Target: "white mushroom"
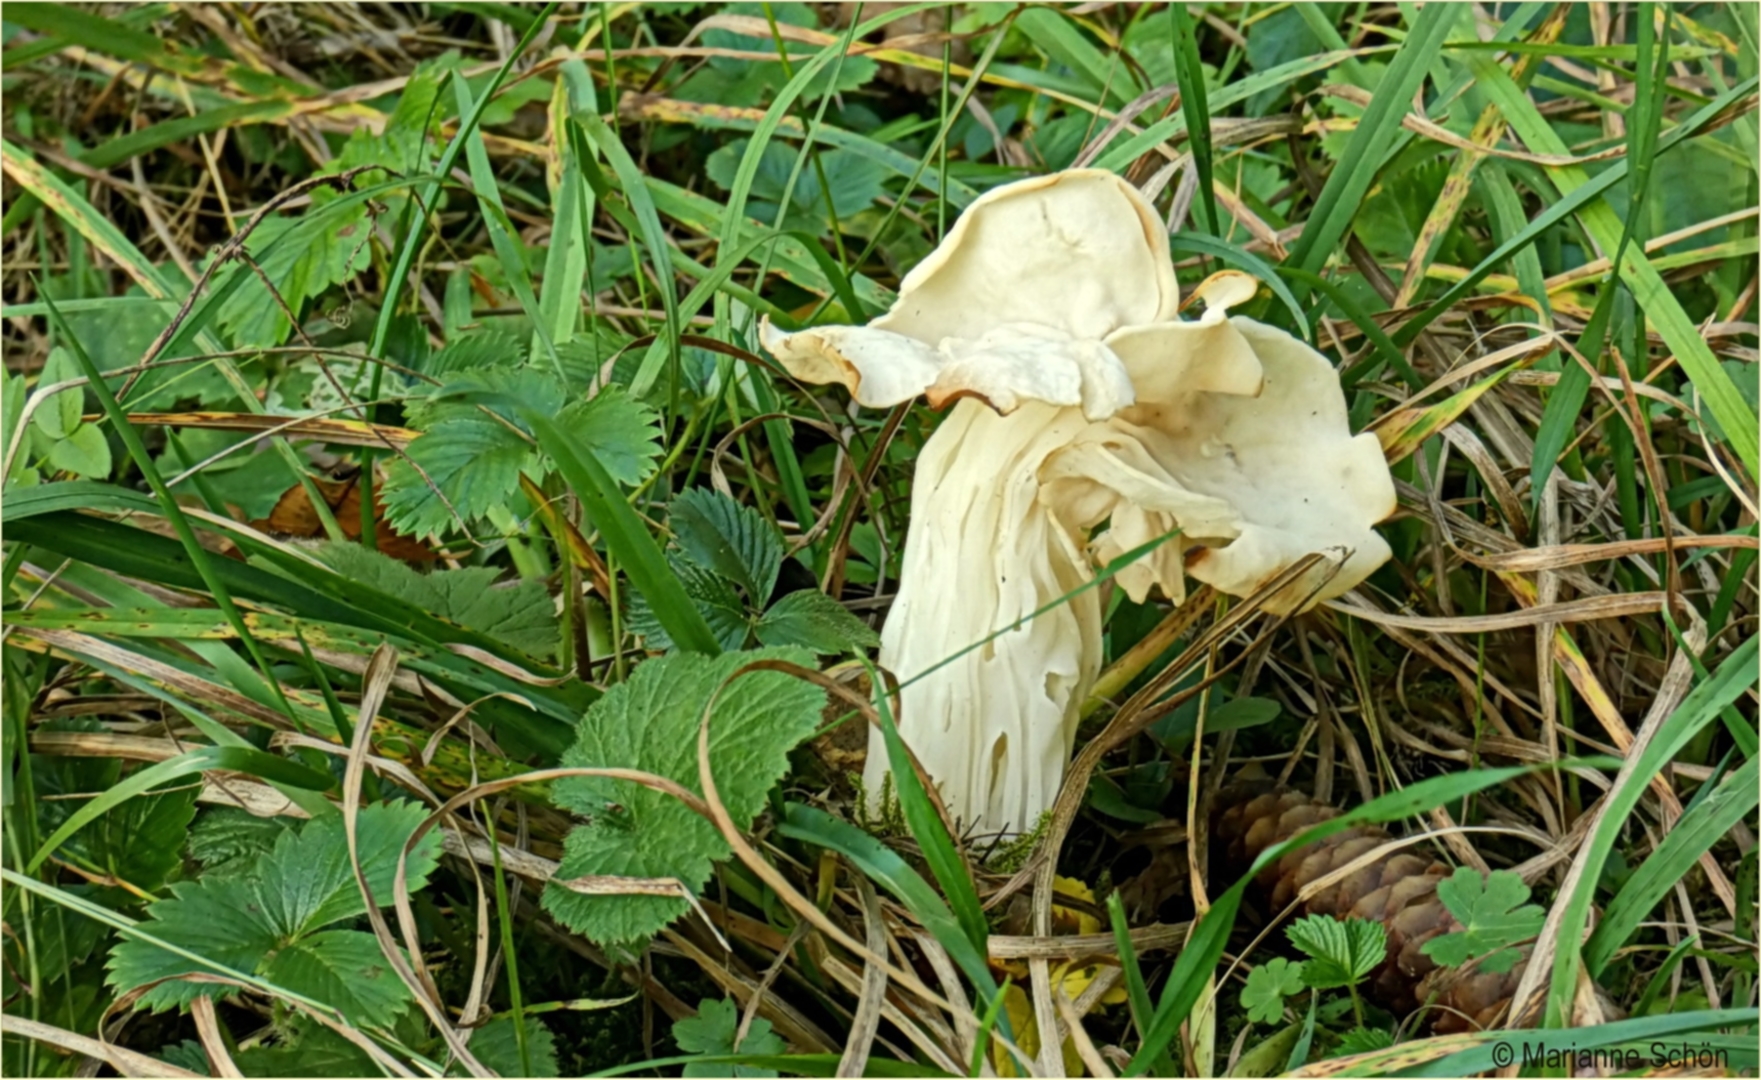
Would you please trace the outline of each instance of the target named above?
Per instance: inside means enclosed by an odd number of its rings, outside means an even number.
[[[998,187],[971,204],[938,248],[906,277],[892,310],[864,327],[827,325],[789,334],[762,323],[762,344],[802,381],[842,384],[863,406],[888,407],[922,394],[933,407],[954,406],[919,454],[900,588],[883,631],[879,661],[902,680],[899,729],[964,827],[1009,835],[1032,829],[1056,796],[1072,749],[1078,713],[1101,665],[1102,605],[1092,589],[945,665],[946,659],[1093,580],[1094,567],[1177,529],[1179,534],[1121,572],[1116,580],[1139,602],[1154,584],[1175,601],[1184,597],[1183,573],[1241,597],[1311,552],[1333,552],[1337,558],[1273,598],[1274,611],[1338,595],[1362,580],[1390,555],[1372,527],[1394,508],[1393,484],[1374,435],[1351,436],[1337,375],[1323,356],[1279,330],[1226,314],[1258,288],[1248,275],[1224,271],[1199,286],[1203,317],[1183,321],[1165,230],[1138,190],[1104,170],[1075,170]],[[865,780],[872,797],[882,791],[888,765],[883,745],[872,737]]]

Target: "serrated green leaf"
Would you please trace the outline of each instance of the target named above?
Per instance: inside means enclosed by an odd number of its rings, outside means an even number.
[[[712,489],[694,488],[677,495],[669,506],[669,522],[676,543],[693,562],[742,586],[751,605],[762,607],[770,598],[785,552],[776,530],[757,510]],[[801,642],[776,642],[776,644],[805,644]]]
[[[186,1039],[164,1047],[155,1055],[160,1060],[177,1067],[185,1069],[198,1075],[212,1075],[212,1067],[208,1060],[205,1052],[199,1043],[191,1039]]]
[[[329,930],[310,935],[277,950],[261,974],[274,984],[333,1005],[357,1026],[389,1026],[411,999],[406,986],[387,962],[374,935],[354,930]]]
[[[526,1050],[530,1068],[522,1061],[513,1017],[503,1016],[495,1019],[475,1032],[469,1046],[472,1054],[484,1065],[504,1077],[554,1078],[560,1076],[554,1036],[548,1027],[536,1017],[526,1015]]]
[[[33,415],[33,424],[49,439],[65,439],[81,424],[83,389],[76,387],[58,392],[40,404]],[[38,379],[38,385],[44,387],[79,377],[80,373],[76,361],[67,349],[58,346],[51,350]]]
[[[200,882],[172,885],[172,897],[149,906],[143,929],[160,939],[238,971],[267,976],[271,982],[327,1002],[361,1017],[384,1015],[393,993],[372,964],[353,962],[367,955],[358,943],[345,943],[335,934],[314,933],[329,924],[362,913],[365,909],[350,863],[341,817],[330,815],[284,834],[251,872],[234,877],[204,876]],[[364,807],[357,820],[361,863],[377,903],[391,904],[397,854],[425,813],[420,806],[405,803]],[[192,960],[129,937],[111,951],[108,982],[119,991],[161,979],[208,970]],[[226,992],[213,986],[172,980],[152,988],[139,1004],[154,1011],[186,1006],[200,995]],[[409,856],[408,877],[412,890],[421,887],[438,862],[440,834],[430,832]],[[373,938],[364,936],[380,966],[384,961]],[[325,980],[343,970],[340,989]],[[388,970],[386,974],[402,993],[402,984]],[[283,961],[291,949],[300,954]]]
[[[1477,970],[1496,975],[1509,971],[1521,954],[1510,946],[1539,934],[1546,914],[1539,906],[1526,903],[1531,891],[1518,874],[1504,869],[1487,874],[1462,866],[1437,886],[1438,897],[1464,929],[1426,941],[1420,950],[1444,967],[1460,967],[1478,958]]]
[[[371,227],[364,205],[341,210],[324,228],[313,231],[304,244],[278,243],[268,246],[299,224],[301,217],[275,214],[265,219],[252,233],[246,247],[257,254],[256,262],[290,309],[298,314],[307,300],[320,296],[333,285],[347,281],[366,268],[369,260],[368,239]],[[235,263],[222,274],[241,275],[240,284],[221,306],[217,318],[218,325],[239,347],[280,345],[292,328],[282,307],[268,292],[261,277],[249,266]]]
[[[454,521],[446,503],[468,522],[505,503],[518,489],[519,474],[535,459],[531,446],[503,424],[480,413],[461,410],[436,423],[409,445],[406,455],[388,463],[383,495],[386,514],[396,529],[408,535],[421,536],[449,531]],[[445,503],[433,488],[445,496]]]
[[[1311,958],[1304,966],[1303,977],[1308,986],[1318,989],[1336,988],[1355,985],[1382,963],[1386,953],[1386,932],[1380,923],[1355,918],[1342,921],[1327,915],[1312,915],[1299,920],[1287,928],[1287,935],[1293,944]]]
[[[698,724],[712,696],[737,669],[762,658],[811,665],[811,655],[801,649],[764,649],[710,657],[685,652],[649,660],[586,711],[576,744],[563,756],[564,765],[633,768],[658,774],[700,793],[697,758]],[[557,780],[553,794],[559,805],[588,819],[569,832],[557,880],[592,875],[676,878],[695,891],[708,879],[714,861],[728,856],[728,846],[713,826],[675,799],[633,783],[590,778]],[[766,791],[787,770],[787,752],[817,729],[825,695],[816,687],[778,672],[762,671],[745,675],[718,697],[710,722],[710,758],[719,795],[736,826],[744,829],[764,806]],[[545,908],[576,932],[601,942],[634,942],[653,934],[689,909],[686,900],[654,896],[585,896],[552,882],[542,895]]]
[[[465,333],[451,340],[428,360],[426,373],[434,377],[444,379],[448,376],[474,371],[492,370],[516,367],[526,362],[526,351],[520,339],[502,330],[494,329]]]
[[[277,927],[265,912],[253,882],[236,878],[172,885],[172,897],[149,906],[144,929],[159,938],[238,971],[254,972],[264,957],[273,952],[280,940]],[[112,949],[108,963],[108,984],[119,992],[162,979],[168,979],[144,993],[137,1006],[154,1012],[186,1006],[202,995],[228,996],[236,990],[177,980],[176,976],[210,971],[192,961],[137,939],[125,938]]]
[[[782,1054],[786,1048],[784,1041],[772,1031],[770,1021],[755,1019],[737,1048],[734,1044],[740,1018],[739,1012],[731,1001],[714,999],[701,1002],[696,1016],[676,1021],[672,1029],[674,1041],[683,1052],[702,1055],[726,1055],[735,1053],[761,1055]],[[681,1075],[687,1077],[713,1077],[730,1075],[725,1066],[706,1064],[686,1064]],[[762,1078],[778,1076],[775,1071],[738,1065],[731,1070],[734,1077]]]
[[[1394,1045],[1393,1037],[1388,1031],[1377,1028],[1358,1027],[1347,1032],[1341,1037],[1334,1048],[1332,1056],[1341,1057],[1370,1052],[1388,1048]]]
[[[346,577],[410,603],[435,616],[485,634],[536,657],[548,657],[556,648],[557,632],[554,605],[542,582],[525,579],[498,585],[501,573],[492,568],[476,567],[420,573],[403,562],[353,543],[338,544],[326,542],[315,551],[318,558]]]
[[[1251,970],[1240,996],[1240,1003],[1247,1009],[1249,1020],[1261,1023],[1275,1023],[1283,1016],[1284,1000],[1301,992],[1305,987],[1303,962],[1292,962],[1280,956]]]
[[[801,169],[780,228],[824,234],[833,214],[840,222],[869,208],[886,190],[884,185],[891,171],[879,163],[846,150],[821,150],[818,157],[830,194],[829,207],[818,169]],[[785,190],[795,167],[797,151],[774,141],[766,145],[751,186],[747,214],[767,224],[775,224],[785,200]],[[720,148],[704,159],[704,172],[725,191],[732,188],[740,162],[747,150],[748,140],[742,138]]]
[[[263,907],[272,923],[283,936],[291,939],[365,912],[366,908],[352,870],[342,818],[331,814],[283,836],[259,865],[255,875]],[[393,884],[399,852],[426,813],[411,802],[363,807],[357,821],[358,850],[362,868],[377,903],[385,907],[393,902]],[[407,880],[412,891],[421,888],[437,863],[441,847],[440,834],[431,830],[408,857]]]
[[[173,791],[147,792],[128,799],[79,829],[61,845],[62,854],[79,864],[102,871],[150,893],[158,891],[181,869],[183,844],[195,811],[195,791],[175,781]],[[39,795],[64,797],[42,800],[37,811],[39,828],[49,833],[60,828],[88,800],[81,798],[111,790],[121,777],[121,763],[113,759],[86,760],[33,755],[33,781]],[[103,725],[88,719],[60,719],[45,725],[47,731],[104,731]]]
[[[603,469],[618,483],[628,486],[639,484],[651,473],[661,453],[658,414],[648,405],[632,398],[620,388],[608,387],[590,399],[575,402],[563,408],[556,416],[558,424],[574,436],[581,447],[592,453]]]
[[[674,553],[668,553],[668,564],[723,650],[737,650],[747,644],[752,629],[748,609],[726,579]],[[628,623],[631,633],[643,638],[650,649],[671,651],[676,645],[644,595],[638,593],[631,598]]]
[[[254,866],[258,859],[269,851],[289,826],[283,818],[260,817],[235,807],[214,807],[203,811],[189,832],[188,851],[190,857],[203,864],[204,879],[216,875],[233,876]]]
[[[821,654],[856,652],[879,644],[879,638],[875,631],[829,596],[814,589],[805,589],[788,594],[766,611],[754,627],[758,640],[767,645],[801,645]]]
[[[55,468],[72,472],[81,476],[98,479],[109,478],[113,463],[110,448],[102,430],[98,425],[82,423],[73,429],[70,435],[53,443],[47,455],[48,463]]]

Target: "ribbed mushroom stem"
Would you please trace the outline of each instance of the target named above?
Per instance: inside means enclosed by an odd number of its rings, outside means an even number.
[[[1044,459],[1089,424],[1079,410],[1026,401],[1012,416],[1002,417],[977,400],[963,400],[925,445],[918,462],[899,590],[883,631],[879,662],[905,682],[899,709],[899,733],[940,788],[943,800],[963,828],[982,835],[1029,832],[1056,796],[1070,754],[1080,705],[1097,676],[1101,657],[1101,608],[1092,590],[943,665],[945,661],[997,631],[1011,627],[1094,576],[1079,541],[1041,502],[1038,472]],[[885,745],[873,731],[864,779],[871,798],[879,798],[889,768]]]
[[[1432,938],[1463,929],[1437,896],[1437,884],[1453,872],[1446,864],[1411,846],[1380,856],[1299,905],[1302,913],[1366,919],[1381,923],[1387,933],[1387,960],[1371,977],[1365,991],[1370,998],[1401,1017],[1427,1002],[1430,1027],[1440,1034],[1493,1027],[1513,995],[1527,963],[1528,952],[1505,974],[1491,974],[1438,967],[1420,948]],[[1301,793],[1256,781],[1229,786],[1219,795],[1213,828],[1214,851],[1239,872],[1268,848],[1342,812]],[[1309,884],[1390,841],[1390,834],[1379,826],[1361,823],[1289,853],[1264,868],[1255,880],[1273,911],[1281,911]]]

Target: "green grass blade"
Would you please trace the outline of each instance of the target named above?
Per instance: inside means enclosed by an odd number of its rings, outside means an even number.
[[[642,522],[625,500],[619,487],[592,455],[580,451],[574,438],[541,413],[527,409],[522,414],[545,453],[550,456],[581,502],[583,513],[604,538],[609,552],[617,559],[678,648],[714,656],[722,650],[702,614],[686,592]]]
[[[1681,881],[1699,858],[1761,803],[1761,758],[1751,758],[1701,801],[1688,809],[1636,871],[1630,876],[1608,906],[1584,948],[1584,962],[1592,976],[1599,976],[1616,950],[1633,934],[1639,923],[1677,882]]]
[[[194,750],[137,771],[81,805],[42,845],[25,868],[26,874],[33,873],[64,842],[86,825],[129,799],[178,778],[210,770],[221,770],[244,773],[310,791],[325,791],[336,783],[331,776],[254,748],[209,746]]]
[[[1392,335],[1394,342],[1404,347],[1436,319],[1449,310],[1499,266],[1533,244],[1545,233],[1593,202],[1628,176],[1628,163],[1621,159],[1584,183],[1574,187],[1518,233],[1509,237],[1477,264],[1469,274]],[[1656,154],[1666,153],[1698,134],[1720,116],[1755,92],[1761,84],[1761,77],[1750,78],[1696,111],[1659,140]],[[1504,81],[1510,93],[1527,102],[1506,75]],[[1490,68],[1502,75],[1502,69],[1493,63]],[[1564,152],[1563,145],[1554,142],[1555,147]]]
[[[189,520],[165,483],[143,441],[85,349],[49,300],[51,321],[65,341],[88,381],[88,389],[97,397],[113,428],[156,497],[161,511],[171,523],[192,566],[252,657],[258,671],[274,698],[296,728],[304,727],[228,592],[210,554],[201,544]]]
[[[877,690],[874,700],[880,720],[894,786],[904,817],[953,910],[957,922],[978,955],[987,955],[988,925],[967,864],[944,825],[912,763],[910,755],[899,733],[892,714],[890,696],[884,692],[885,680],[872,664],[864,659],[863,664]]]
[[[1213,163],[1209,113],[1203,69],[1200,61],[1192,18],[1183,3],[1169,3],[1168,9],[1173,35],[1173,47],[1178,83],[1194,165],[1197,170],[1199,198],[1206,229],[1213,235],[1221,235],[1213,181]]]
[[[1621,272],[1636,300],[1672,352],[1728,437],[1735,452],[1751,475],[1761,475],[1761,423],[1674,294],[1644,252],[1629,248]],[[1467,60],[1480,88],[1497,102],[1521,140],[1536,152],[1569,157],[1570,148],[1496,62],[1486,56],[1470,55]],[[1587,232],[1603,250],[1615,251],[1624,225],[1605,201],[1591,201],[1582,206],[1579,216]],[[1564,196],[1595,182],[1578,166],[1556,166],[1547,168]],[[1753,91],[1758,80],[1752,78],[1743,82],[1736,100]],[[1701,115],[1728,96],[1721,97],[1701,110]],[[1660,154],[1671,141],[1664,138],[1657,146]],[[1671,132],[1672,136],[1682,135],[1688,122]],[[1606,177],[1617,171],[1612,167],[1601,175]]]
[[[1147,1031],[1155,1012],[1130,933],[1127,917],[1119,893],[1115,891],[1107,896],[1107,908],[1126,987],[1129,1007],[1133,1023],[1140,1033]],[[1165,1075],[1172,1073],[1171,1064],[1163,1056],[1164,1060],[1156,1065],[1158,1073]]]
[[[1064,13],[1050,6],[1034,6],[1024,11],[1016,21],[1016,28],[1049,58],[1073,71],[1084,84],[1104,97],[1102,103],[1113,106],[1122,105],[1141,90],[1129,68],[1116,57],[1109,58],[1084,37]]]
[[[555,340],[539,306],[516,228],[509,217],[501,196],[500,189],[479,129],[473,127],[460,133],[465,142],[465,154],[475,196],[482,213],[482,220],[504,274],[521,307],[534,326],[534,333],[559,380],[564,378],[555,346]],[[463,79],[453,79],[453,86],[460,115],[467,116],[476,111],[468,88]]]
[[[988,1003],[1000,993],[983,954],[976,949],[940,896],[902,858],[864,831],[813,807],[791,802],[786,805],[782,822],[778,826],[779,835],[823,847],[845,856],[862,872],[901,901],[947,951]]]
[[[1406,359],[1402,351],[1373,318],[1348,294],[1336,284],[1316,274],[1290,267],[1280,267],[1278,273],[1320,292],[1340,309],[1363,333],[1372,346],[1371,354],[1340,373],[1341,388],[1349,393],[1360,381],[1376,377],[1384,368],[1393,369],[1413,392],[1421,391],[1426,384]]]
[[[1189,251],[1217,258],[1246,272],[1265,285],[1283,303],[1302,339],[1312,341],[1312,332],[1303,308],[1274,267],[1259,257],[1216,237],[1192,232],[1183,232],[1170,235],[1170,245],[1175,252]]]
[[[1444,4],[1428,4],[1420,11],[1407,38],[1390,63],[1341,158],[1341,164],[1333,170],[1311,210],[1302,234],[1290,252],[1289,265],[1311,273],[1319,273],[1334,250],[1343,242],[1358,210],[1381,168],[1414,97],[1462,9]],[[1296,290],[1299,297],[1307,290]]]
[[[1563,909],[1548,1006],[1547,1026],[1560,1026],[1559,1004],[1570,1002],[1583,960],[1583,932],[1602,869],[1653,775],[1660,773],[1688,741],[1721,714],[1721,710],[1754,685],[1758,676],[1757,661],[1761,654],[1761,639],[1751,636],[1732,652],[1710,678],[1695,687],[1660,728],[1608,794],[1595,831],[1586,842],[1583,869],[1573,893],[1558,900]]]
[[[13,523],[43,514],[61,511],[86,510],[102,510],[159,513],[161,508],[156,499],[143,493],[99,481],[66,481],[54,483],[9,488],[0,504],[0,523]]]

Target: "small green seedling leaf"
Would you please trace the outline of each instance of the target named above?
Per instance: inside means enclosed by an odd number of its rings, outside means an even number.
[[[1240,997],[1241,1004],[1248,1010],[1248,1016],[1251,1021],[1262,1023],[1275,1023],[1283,1016],[1284,1000],[1299,993],[1305,988],[1304,975],[1305,962],[1295,962],[1279,957],[1250,971]]]
[[[1393,1037],[1388,1031],[1377,1028],[1358,1027],[1346,1032],[1336,1045],[1332,1057],[1343,1057],[1386,1049],[1393,1045]]]
[[[1479,958],[1478,971],[1499,975],[1510,970],[1521,954],[1512,946],[1539,933],[1546,916],[1541,907],[1526,903],[1531,891],[1518,874],[1504,869],[1485,875],[1464,866],[1438,885],[1438,897],[1465,929],[1435,938],[1425,943],[1420,950],[1442,966],[1459,967]]]
[[[1304,966],[1303,977],[1308,986],[1318,989],[1354,986],[1382,963],[1386,952],[1386,934],[1381,924],[1359,919],[1340,920],[1328,915],[1315,915],[1301,919],[1288,928],[1287,935],[1296,947],[1310,956],[1312,960]]]
[[[770,1021],[755,1019],[737,1048],[734,1043],[740,1014],[731,1001],[707,1000],[700,1003],[697,1016],[676,1021],[672,1029],[675,1042],[682,1051],[694,1054],[711,1055],[748,1054],[764,1056],[782,1054],[786,1048],[783,1040],[772,1031]],[[682,1075],[687,1077],[731,1075],[726,1066],[711,1064],[685,1065]],[[730,1072],[735,1077],[776,1077],[777,1072],[736,1064]]]

